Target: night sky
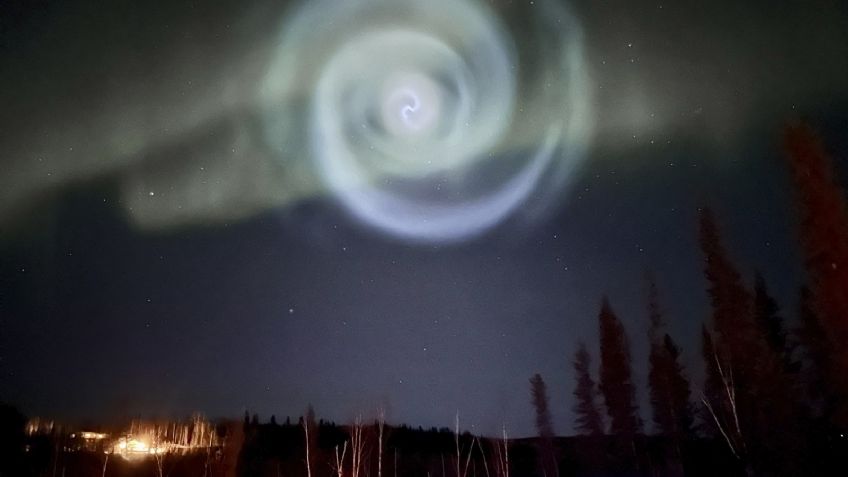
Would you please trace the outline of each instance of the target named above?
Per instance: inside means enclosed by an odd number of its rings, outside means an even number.
[[[698,390],[700,324],[709,314],[698,244],[697,208],[709,205],[715,211],[728,248],[750,283],[758,269],[791,321],[802,281],[789,178],[783,161],[780,130],[789,121],[805,119],[821,133],[842,174],[848,180],[848,3],[839,0],[452,2],[488,12],[481,20],[458,8],[452,21],[440,24],[427,14],[398,15],[391,3],[374,0],[168,2],[54,0],[13,1],[0,4],[0,398],[31,414],[72,421],[184,415],[197,409],[212,417],[239,416],[247,409],[265,418],[300,415],[311,402],[319,416],[343,422],[384,407],[389,421],[423,426],[450,426],[457,410],[465,426],[490,434],[504,425],[516,436],[534,433],[528,380],[537,371],[547,380],[556,433],[572,434],[573,352],[585,340],[597,365],[597,311],[605,293],[629,332],[642,418],[649,421],[646,393],[646,272],[654,273],[671,330]],[[418,123],[393,122],[394,89],[386,97],[373,84],[384,70],[424,65],[445,75],[459,74],[456,88],[436,102],[431,93],[454,80],[431,81],[404,72],[401,106],[419,114]],[[341,151],[332,144],[329,123],[340,122],[343,134],[383,142],[385,157],[374,152],[362,177],[336,178]],[[411,27],[464,45],[468,71],[450,66],[435,45],[394,31]],[[377,190],[425,209],[418,222],[399,199],[378,212],[362,212],[367,197],[340,191]],[[390,109],[377,110],[367,134],[346,131],[347,121],[374,99]],[[349,31],[376,31],[387,22],[391,41],[372,45]],[[498,22],[491,38],[506,40],[507,62],[498,64],[500,51],[484,41],[490,22]],[[513,191],[510,180],[540,163],[547,169],[533,181],[523,181]],[[464,114],[465,94],[475,98],[465,125],[443,123],[445,116]],[[456,151],[482,144],[482,159],[455,165],[465,156]],[[442,151],[443,128],[460,128],[460,141]],[[543,158],[552,126],[565,121],[553,151]],[[358,17],[335,11],[342,4],[371,8]],[[515,113],[501,114],[513,78]],[[384,45],[395,42],[413,45],[401,54]],[[400,147],[413,159],[389,162]],[[368,149],[360,143],[349,146],[355,157]]]

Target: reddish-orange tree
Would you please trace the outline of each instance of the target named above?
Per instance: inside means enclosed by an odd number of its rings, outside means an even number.
[[[804,263],[809,283],[811,308],[826,333],[830,358],[824,371],[830,391],[835,394],[830,416],[834,423],[848,429],[848,210],[844,191],[837,185],[832,161],[816,134],[807,125],[792,125],[785,130],[784,145],[795,192],[796,206],[799,217],[799,237],[804,256]]]

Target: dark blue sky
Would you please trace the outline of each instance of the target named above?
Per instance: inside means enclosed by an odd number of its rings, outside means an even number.
[[[23,132],[50,113],[87,122],[84,101],[63,96],[84,73],[73,68],[64,81],[46,78],[60,62],[40,49],[59,38],[72,38],[87,21],[72,21],[57,32],[3,29],[15,73],[4,76],[3,98],[13,105],[0,118],[11,125],[0,141],[13,154],[0,158],[4,184],[30,181],[32,188],[6,188],[0,234],[0,395],[29,413],[72,420],[187,413],[198,409],[212,416],[238,416],[247,408],[263,417],[297,415],[311,402],[319,415],[342,422],[383,405],[391,422],[447,426],[458,410],[464,423],[489,434],[505,423],[513,436],[533,433],[528,378],[539,371],[548,382],[556,432],[571,433],[571,360],[579,340],[587,342],[597,366],[597,311],[602,294],[608,294],[630,337],[643,419],[651,419],[645,403],[646,355],[645,272],[654,271],[672,335],[680,342],[695,389],[700,387],[699,332],[708,311],[695,230],[698,206],[714,208],[727,246],[749,280],[760,269],[788,318],[792,320],[801,273],[794,238],[791,192],[779,145],[781,127],[787,120],[804,117],[819,129],[840,166],[848,155],[848,54],[848,8],[838,2],[787,2],[785,7],[713,1],[707,6],[625,2],[574,2],[585,29],[587,62],[597,91],[597,131],[583,166],[548,214],[531,221],[520,213],[478,238],[453,244],[412,244],[383,235],[351,219],[331,197],[320,194],[224,220],[201,220],[157,230],[143,229],[130,218],[121,185],[139,163],[115,164],[103,156],[102,173],[71,174],[66,181],[34,180],[25,151],[37,139]],[[116,22],[134,21],[126,40],[148,58],[156,58],[137,23],[171,18],[168,28],[193,32],[201,26],[257,22],[263,7],[220,7],[189,16],[189,6],[131,8],[119,2],[99,18]],[[20,25],[75,15],[43,1],[44,12],[15,11]],[[108,81],[110,60],[125,74],[118,47],[104,45],[96,80]],[[182,56],[207,47],[177,41]],[[94,49],[96,34],[86,33],[77,40]],[[60,98],[53,106],[38,103],[42,93]],[[141,78],[160,79],[155,62]],[[20,86],[24,94],[12,97],[10,86]],[[179,160],[172,151],[156,161]],[[77,171],[100,168],[79,162]],[[79,1],[81,18],[92,14]],[[109,37],[114,25],[97,31]],[[155,96],[158,85],[143,90]]]

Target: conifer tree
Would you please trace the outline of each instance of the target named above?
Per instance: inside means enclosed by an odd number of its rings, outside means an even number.
[[[706,376],[702,401],[704,408],[703,419],[704,429],[715,431],[723,437],[734,456],[746,465],[750,465],[748,451],[749,434],[752,430],[756,401],[753,391],[755,376],[754,365],[759,356],[756,327],[753,320],[752,297],[742,282],[741,276],[730,259],[722,243],[714,216],[710,209],[701,209],[700,214],[700,243],[704,258],[704,273],[708,283],[707,289],[712,309],[710,324],[702,329],[702,351],[705,363]]]
[[[585,344],[581,342],[578,346],[573,363],[577,384],[574,393],[576,400],[573,410],[576,416],[575,423],[575,429],[583,435],[597,436],[603,434],[603,420],[596,404],[596,385],[591,376],[591,358]]]
[[[546,385],[541,375],[537,373],[530,380],[532,401],[535,411],[535,422],[539,439],[539,462],[543,475],[547,477],[554,477],[558,476],[558,464],[554,453],[553,440],[554,432],[549,408],[549,404]]]
[[[632,379],[631,360],[628,340],[624,328],[610,306],[608,299],[604,296],[599,314],[601,359],[600,388],[610,420],[610,432],[615,435],[631,438],[641,430],[641,423],[637,415],[638,411],[635,398],[635,390]]]
[[[690,437],[694,420],[693,413],[693,408],[690,400],[691,396],[691,390],[690,383],[683,366],[680,362],[680,350],[671,337],[666,333],[663,342],[663,347],[665,356],[669,387],[669,405],[671,416],[672,427],[666,430],[666,434],[673,436],[678,441]]]
[[[653,279],[649,278],[648,312],[650,321],[649,330],[650,349],[649,356],[649,373],[648,380],[654,425],[657,433],[679,440],[684,438],[691,432],[692,420],[692,409],[690,401],[690,385],[682,365],[679,361],[680,351],[669,334],[664,333],[665,325],[660,307],[657,286]]]
[[[730,259],[722,243],[713,214],[710,209],[702,209],[700,215],[700,242],[704,257],[704,271],[708,284],[708,293],[712,307],[712,328],[715,332],[714,345],[720,356],[736,367],[734,371],[738,378],[747,381],[749,369],[746,369],[752,362],[758,350],[756,344],[757,334],[752,315],[752,297],[744,285],[741,276]]]
[[[714,218],[708,209],[701,212],[701,245],[705,260],[705,275],[709,284],[708,292],[712,306],[711,330],[705,326],[703,351],[707,371],[703,400],[707,428],[718,431],[735,455],[748,469],[769,474],[784,471],[796,463],[795,454],[800,447],[799,442],[792,442],[791,432],[773,433],[773,425],[776,420],[786,429],[798,430],[798,401],[794,387],[787,375],[786,354],[774,348],[785,348],[785,340],[777,316],[777,306],[768,296],[763,282],[759,286],[759,308],[754,296],[748,292],[739,274],[722,245]]]
[[[837,185],[832,161],[815,133],[806,125],[794,125],[785,131],[785,147],[791,176],[795,190],[796,206],[800,220],[799,234],[810,291],[811,310],[817,317],[826,333],[829,351],[829,363],[826,370],[828,387],[835,405],[832,411],[832,421],[843,429],[848,428],[848,208],[844,191]]]

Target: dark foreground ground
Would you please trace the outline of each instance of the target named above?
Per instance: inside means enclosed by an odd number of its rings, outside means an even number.
[[[303,426],[299,423],[287,421],[283,423],[229,422],[218,426],[222,444],[185,455],[169,454],[160,459],[151,458],[128,460],[117,455],[107,455],[101,450],[75,450],[68,446],[67,435],[61,433],[25,435],[23,417],[7,411],[2,418],[2,435],[0,439],[0,477],[294,477],[307,476]],[[385,426],[382,438],[382,466],[379,455],[380,433],[376,422],[360,426],[361,448],[358,476],[418,477],[532,477],[545,475],[540,463],[545,447],[538,439],[510,439],[504,455],[503,440],[479,438],[466,433],[458,437],[451,430]],[[677,443],[659,437],[641,436],[626,442],[610,436],[555,438],[551,445],[559,476],[745,476],[747,470],[720,440],[698,439]],[[343,475],[353,477],[351,439],[354,428],[320,421],[314,424],[310,439],[310,471],[312,477],[338,477],[335,454],[344,450]],[[827,435],[806,447],[816,450],[804,464],[804,475],[833,475],[833,469],[845,468],[840,456],[848,455],[848,438]],[[759,471],[756,475],[781,475]],[[786,457],[775,455],[775,463]],[[460,456],[457,468],[457,443]]]

